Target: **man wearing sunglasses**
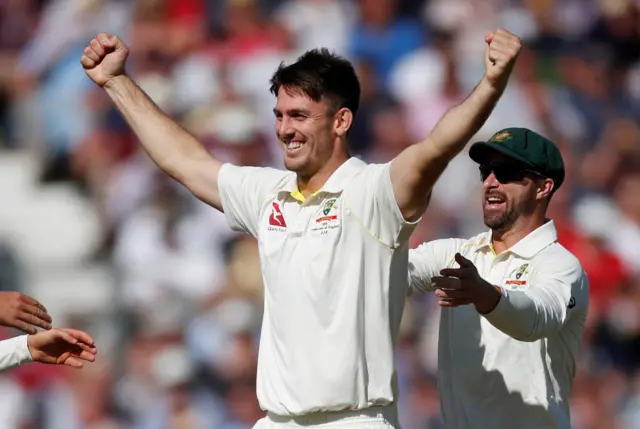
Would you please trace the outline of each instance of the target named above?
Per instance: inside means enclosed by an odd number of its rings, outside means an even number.
[[[410,253],[411,291],[434,291],[442,308],[439,338],[438,378],[442,413],[447,426],[458,429],[475,428],[570,428],[569,400],[580,342],[587,316],[588,300],[588,280],[578,260],[558,242],[554,222],[545,216],[549,201],[564,179],[564,164],[559,150],[553,142],[528,129],[512,128],[497,132],[489,141],[476,143],[470,147],[470,157],[478,163],[483,184],[483,219],[489,230],[470,239],[444,239],[425,243]]]

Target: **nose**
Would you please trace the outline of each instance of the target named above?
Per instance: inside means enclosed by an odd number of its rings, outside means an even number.
[[[277,136],[281,139],[286,139],[292,137],[295,133],[295,129],[293,128],[291,120],[287,119],[287,117],[283,117],[276,122],[276,130]]]
[[[488,189],[497,188],[500,184],[500,183],[495,176],[495,175],[492,171],[483,182],[483,186],[485,190]]]

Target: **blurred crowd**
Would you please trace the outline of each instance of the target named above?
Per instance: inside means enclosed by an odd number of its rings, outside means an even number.
[[[0,145],[5,151],[26,151],[39,162],[39,187],[62,183],[75,188],[95,208],[101,227],[97,248],[78,264],[108,264],[121,295],[110,320],[122,335],[102,350],[98,362],[78,372],[27,365],[0,378],[0,427],[8,429],[177,429],[250,428],[261,415],[255,395],[255,373],[263,294],[256,241],[228,230],[224,217],[191,196],[180,186],[164,177],[139,148],[133,135],[105,95],[86,78],[79,62],[84,47],[100,30],[118,35],[131,47],[128,72],[161,108],[201,139],[218,158],[238,164],[282,167],[280,150],[273,132],[273,99],[267,81],[281,61],[290,62],[307,49],[325,46],[355,62],[362,86],[362,100],[350,141],[353,154],[371,162],[387,162],[407,146],[423,139],[446,110],[464,99],[484,73],[484,34],[500,26],[518,34],[526,45],[508,89],[478,138],[508,126],[529,127],[551,138],[561,147],[567,168],[567,181],[553,198],[549,213],[559,229],[560,242],[579,258],[590,278],[592,303],[571,402],[574,429],[635,429],[640,427],[640,19],[640,1],[631,0],[1,0],[0,5]],[[401,420],[406,429],[442,429],[436,385],[438,309],[432,296],[424,295],[408,299],[398,347]],[[481,217],[480,176],[465,152],[452,162],[436,187],[430,208],[412,238],[412,248],[427,239],[472,236],[485,229]],[[0,284],[14,284],[3,270],[0,256]],[[89,319],[72,322],[91,331]]]

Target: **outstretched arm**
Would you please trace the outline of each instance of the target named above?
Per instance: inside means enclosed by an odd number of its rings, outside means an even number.
[[[221,211],[222,206],[218,190],[218,174],[222,163],[212,157],[197,139],[158,108],[148,96],[125,74],[125,63],[129,53],[128,47],[117,37],[101,32],[85,49],[81,62],[89,78],[105,90],[130,126],[153,161],[166,173],[183,184],[198,198]]]
[[[397,203],[406,220],[415,221],[420,217],[428,205],[431,189],[448,164],[464,147],[471,137],[477,133],[490,115],[506,87],[510,75],[521,48],[519,38],[505,30],[497,30],[496,32],[488,34],[485,39],[487,46],[485,57],[486,74],[466,100],[448,111],[440,120],[425,141],[407,148],[391,164],[391,179]]]
[[[77,330],[56,328],[46,331],[42,331],[32,335],[24,335],[0,341],[0,372],[28,362],[37,362],[51,364],[67,365],[76,368],[81,368],[84,361],[94,362],[97,351],[93,340],[87,333]]]
[[[454,307],[470,301],[480,313],[497,329],[517,340],[530,342],[539,340],[559,331],[571,315],[584,320],[588,303],[588,281],[578,260],[574,258],[557,257],[546,262],[542,268],[536,268],[529,279],[525,290],[509,290],[499,285],[493,285],[481,277],[473,263],[459,254],[455,254],[455,259],[460,268],[449,268],[441,270],[441,276],[432,279],[436,289],[436,294],[442,307]]]
[[[80,330],[63,328],[65,329],[56,328],[49,331],[43,331],[34,335],[30,335],[27,340],[27,345],[33,361],[48,364],[66,365],[75,368],[82,368],[85,361],[93,362],[97,353],[97,349],[91,336],[85,332]]]

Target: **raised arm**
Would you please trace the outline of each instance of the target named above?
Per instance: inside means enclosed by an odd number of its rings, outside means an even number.
[[[164,172],[184,185],[198,198],[221,211],[222,207],[218,189],[218,174],[222,164],[209,153],[196,138],[161,111],[147,95],[125,74],[125,65],[129,52],[128,47],[117,37],[101,32],[85,49],[81,61],[83,67],[88,77],[105,90],[130,126],[151,158]]]
[[[397,203],[405,219],[409,221],[417,220],[427,207],[432,188],[448,164],[464,147],[471,137],[478,132],[490,115],[505,89],[521,47],[519,38],[505,30],[499,30],[488,34],[485,39],[487,46],[485,57],[486,74],[465,101],[449,110],[440,120],[425,141],[409,147],[394,159],[391,166],[391,179]]]

